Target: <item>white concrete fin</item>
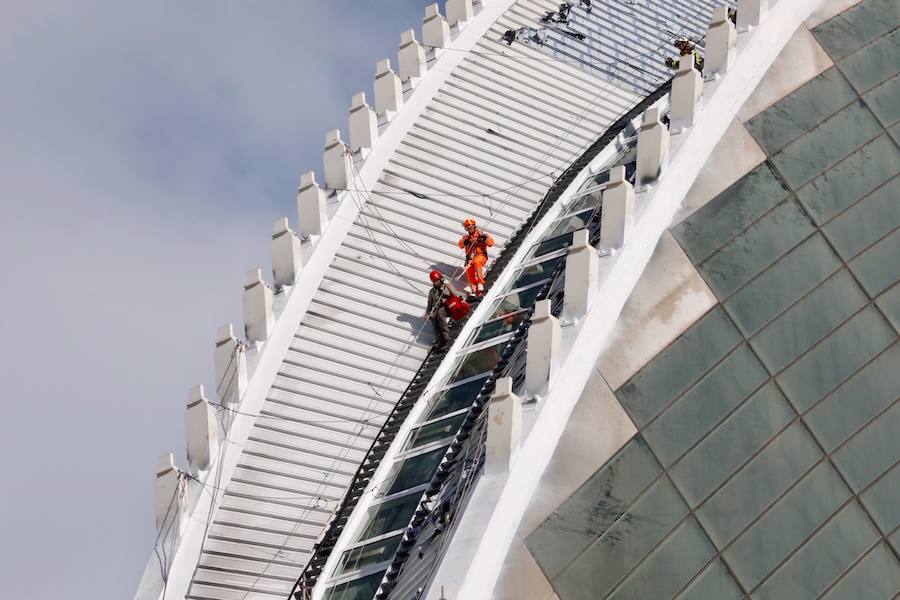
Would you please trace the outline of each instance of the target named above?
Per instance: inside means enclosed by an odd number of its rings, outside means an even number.
[[[737,0],[737,31],[744,32],[758,26],[768,11],[769,0]]]
[[[611,168],[610,180],[602,195],[601,246],[606,249],[612,251],[623,247],[633,221],[635,192],[633,186],[625,179],[624,166]]]
[[[325,187],[335,190],[347,189],[352,178],[351,171],[351,159],[346,145],[341,138],[340,130],[333,130],[327,133],[323,156]]]
[[[409,79],[422,77],[426,71],[426,62],[425,51],[421,44],[416,40],[414,29],[405,30],[401,35],[401,40],[398,51],[399,76],[402,81]]]
[[[189,390],[186,414],[186,442],[187,457],[190,470],[193,473],[208,469],[214,460],[217,450],[217,440],[218,428],[214,409],[204,394],[204,389],[202,385],[196,385]]]
[[[273,229],[272,244],[272,263],[273,275],[276,291],[283,287],[293,285],[299,276],[302,269],[301,250],[301,242],[298,236],[289,227],[288,217],[284,217],[275,221]]]
[[[564,306],[563,313],[565,322],[579,320],[586,314],[589,307],[594,298],[599,281],[599,258],[596,251],[589,243],[589,232],[585,229],[573,232],[572,245],[570,246],[566,260],[566,275],[564,287]]]
[[[671,91],[671,109],[670,114],[672,133],[677,133],[688,127],[692,126],[699,112],[703,86],[702,77],[695,67],[693,55],[689,54],[680,57],[678,69],[673,79]]]
[[[660,120],[660,107],[651,107],[644,113],[641,127],[638,134],[637,148],[636,181],[639,189],[643,189],[657,180],[667,165],[669,152],[669,130]]]
[[[422,42],[424,46],[434,48],[435,50],[446,47],[451,41],[450,27],[446,20],[440,12],[438,3],[435,3],[430,5],[426,6],[422,29]]]
[[[726,72],[734,60],[737,37],[736,29],[728,17],[728,9],[727,5],[721,5],[714,10],[707,33],[704,61],[704,79],[711,80]]]
[[[236,404],[242,396],[247,384],[247,378],[246,357],[244,344],[234,336],[234,326],[229,323],[218,328],[214,353],[214,360],[216,383],[216,394],[221,404]]]
[[[181,471],[175,466],[173,453],[167,453],[158,458],[154,487],[156,528],[158,533],[168,530],[171,523],[179,520],[184,507],[184,478]]]
[[[314,171],[309,171],[301,176],[297,199],[300,233],[303,238],[322,235],[327,223],[326,196],[321,187],[317,184]]]
[[[398,111],[403,103],[402,83],[399,77],[391,68],[389,59],[385,59],[377,63],[374,83],[375,105],[375,109],[378,114],[390,113]]]
[[[243,301],[245,332],[246,338],[252,342],[261,342],[267,340],[273,331],[275,325],[273,302],[273,289],[262,279],[262,272],[260,268],[256,268],[247,272],[244,288]]]
[[[533,398],[545,395],[559,367],[561,335],[561,330],[559,320],[551,314],[550,300],[537,301],[528,332],[527,345],[525,384],[525,398]]]
[[[367,104],[364,92],[359,92],[352,97],[348,122],[350,146],[353,151],[357,151],[361,149],[371,149],[377,140],[378,134],[377,116],[373,108]]]
[[[520,398],[512,392],[512,380],[508,377],[497,379],[488,409],[486,450],[485,461],[485,475],[489,476],[507,473],[515,453],[519,446],[521,438],[522,416],[522,404]]]
[[[447,0],[446,5],[446,14],[449,25],[459,25],[463,22],[471,20],[474,16],[473,0]]]

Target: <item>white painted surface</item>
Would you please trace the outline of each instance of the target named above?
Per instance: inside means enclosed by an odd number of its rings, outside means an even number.
[[[728,8],[723,5],[714,10],[713,16],[707,33],[704,60],[704,77],[709,80],[727,72],[734,60],[736,53],[737,32],[735,26],[728,17]]]
[[[372,148],[376,143],[378,136],[378,130],[377,117],[373,108],[366,104],[365,92],[359,92],[352,97],[348,122],[350,148],[355,151]]]
[[[519,446],[522,429],[522,400],[512,390],[512,380],[508,377],[498,379],[488,407],[486,449],[484,471],[486,478],[507,473],[514,456]]]
[[[302,268],[301,243],[299,237],[288,227],[288,218],[281,218],[275,222],[273,229],[272,246],[272,268],[275,287],[278,291],[285,286],[290,286],[294,284]]]
[[[248,272],[245,280],[243,296],[243,306],[245,330],[245,337],[252,342],[263,342],[270,337],[275,324],[274,311],[274,292],[270,285],[263,279],[261,268],[256,268]]]
[[[563,319],[567,324],[582,318],[586,313],[591,303],[596,296],[599,279],[599,260],[596,250],[589,244],[588,231],[583,229],[573,232],[573,241],[568,251],[566,259],[566,270],[567,276],[564,283],[564,302]]]
[[[218,426],[213,408],[204,394],[203,386],[199,385],[192,388],[189,392],[186,410],[186,445],[187,457],[191,473],[197,473],[202,470],[206,470],[215,459],[218,448]]]
[[[692,126],[701,110],[702,101],[703,83],[701,75],[696,69],[693,55],[680,56],[677,71],[673,79],[671,93],[671,110],[670,114],[671,122],[671,133],[679,133],[683,130]]]
[[[625,243],[633,226],[635,205],[635,190],[631,183],[625,179],[625,170],[623,166],[611,168],[609,181],[602,194],[602,211],[600,247],[609,251],[619,250]]]
[[[651,107],[644,113],[640,130],[638,131],[636,174],[635,180],[638,188],[642,190],[647,186],[655,182],[668,163],[669,145],[670,134],[668,128],[660,121],[660,107]]]
[[[528,331],[525,382],[525,396],[529,399],[541,397],[552,383],[558,369],[560,357],[560,321],[550,313],[550,300],[540,300],[535,303],[535,308],[530,326]]]

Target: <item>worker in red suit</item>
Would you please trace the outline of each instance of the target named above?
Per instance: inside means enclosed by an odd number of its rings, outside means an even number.
[[[488,259],[487,248],[494,245],[494,240],[488,235],[479,230],[474,219],[467,219],[462,223],[467,233],[459,241],[458,246],[465,251],[466,263],[466,275],[473,295],[480,296],[484,294],[484,267]]]

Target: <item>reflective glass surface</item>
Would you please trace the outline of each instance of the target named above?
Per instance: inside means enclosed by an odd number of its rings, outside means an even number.
[[[509,289],[515,289],[533,284],[548,279],[553,273],[558,265],[565,260],[565,256],[560,256],[526,267],[519,272]]]
[[[565,209],[567,213],[577,213],[587,209],[595,209],[601,205],[602,201],[602,191],[593,191],[575,199],[573,203]]]
[[[336,574],[338,574],[359,569],[391,559],[402,538],[402,534],[396,536],[354,548],[343,553],[337,568]]]
[[[414,457],[407,458],[400,464],[399,468],[395,465],[392,474],[386,479],[392,482],[385,495],[390,495],[428,482],[436,471],[446,451],[446,447],[442,447]]]
[[[516,330],[527,315],[527,311],[521,311],[519,312],[509,313],[501,318],[489,322],[482,326],[475,337],[472,343],[478,343],[509,332]]]
[[[461,384],[438,393],[436,397],[432,402],[432,406],[427,415],[427,420],[433,419],[452,412],[471,406],[488,377],[484,377]]]
[[[465,417],[467,413],[462,413],[457,415],[420,427],[412,431],[409,439],[407,443],[407,449],[419,447],[446,438],[455,434]]]
[[[895,0],[869,0],[861,2],[831,19],[815,27],[813,33],[819,43],[823,45],[832,57],[843,57],[892,30],[897,25],[897,6]]]
[[[864,92],[897,74],[897,66],[900,62],[900,29],[875,40],[870,44],[848,56],[839,63],[839,67],[844,74],[857,91]]]
[[[409,523],[421,497],[422,493],[418,492],[383,502],[369,509],[366,521],[357,540],[364,540],[406,527]]]
[[[885,543],[881,543],[872,550],[824,596],[822,600],[837,600],[841,599],[864,600],[879,600],[883,598],[895,598],[900,591],[900,562]]]
[[[848,261],[900,225],[900,204],[897,200],[900,196],[900,177],[895,176],[892,180],[878,188],[823,227],[823,231],[842,258]]]
[[[325,594],[325,600],[371,600],[377,590],[380,583],[384,576],[385,570],[377,573],[373,574],[328,588]]]
[[[502,351],[508,343],[507,341],[465,354],[448,382],[451,383],[465,379],[479,374],[488,372],[493,370],[500,358]]]
[[[491,312],[491,318],[496,318],[518,310],[530,308],[537,296],[541,291],[543,286],[539,284],[505,296],[497,302],[497,307]]]

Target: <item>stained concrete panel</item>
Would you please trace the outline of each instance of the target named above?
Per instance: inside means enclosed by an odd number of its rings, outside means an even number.
[[[820,5],[807,19],[804,24],[809,30],[821,24],[860,2],[862,0],[824,0]]]
[[[546,578],[520,537],[516,536],[513,540],[498,579],[492,598],[494,600],[548,600],[556,597],[552,586]]]
[[[648,361],[691,325],[716,302],[715,297],[671,234],[667,231],[661,238],[645,270],[627,302],[597,363],[597,367],[611,388],[618,389]]]
[[[738,113],[739,120],[746,121],[833,65],[832,60],[806,27],[801,26],[781,52],[775,62]]]

